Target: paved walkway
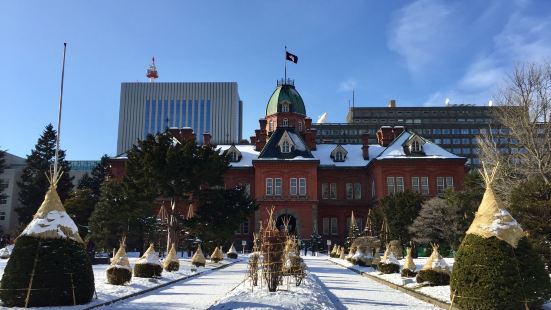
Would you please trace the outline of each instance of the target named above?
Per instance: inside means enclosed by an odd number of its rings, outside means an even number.
[[[323,259],[309,258],[305,257],[305,261],[308,266],[309,272],[313,274],[315,278],[319,280],[324,288],[328,291],[330,297],[337,309],[385,309],[392,308],[393,310],[404,309],[440,309],[432,305],[421,301],[406,294],[369,279],[361,276],[356,273]]]
[[[105,307],[109,309],[206,309],[229,292],[244,280],[247,266],[245,262],[238,262],[232,266],[205,274],[189,280],[185,280],[149,293]]]

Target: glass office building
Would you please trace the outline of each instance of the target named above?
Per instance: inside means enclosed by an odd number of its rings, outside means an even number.
[[[122,83],[121,91],[117,153],[124,153],[133,146],[139,139],[144,139],[149,133],[154,134],[163,131],[167,128],[181,128],[188,127],[193,129],[198,143],[203,143],[203,133],[209,132],[212,136],[212,142],[218,144],[238,143],[242,136],[242,102],[239,97],[237,83],[233,82],[170,83]]]

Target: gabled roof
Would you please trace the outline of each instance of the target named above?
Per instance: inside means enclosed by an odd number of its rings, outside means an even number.
[[[423,146],[423,148],[425,155],[419,155],[413,154],[409,155],[405,152],[404,147],[414,134],[414,133],[407,131],[403,131],[394,141],[390,143],[382,153],[376,158],[377,160],[390,159],[421,159],[419,158],[434,159],[436,158],[441,159],[459,159],[464,157],[457,156],[451,153],[434,143],[419,136],[425,143]]]
[[[295,132],[293,127],[278,127],[273,133],[260,153],[258,157],[259,160],[266,159],[314,159],[314,157],[306,145],[302,137]],[[280,142],[283,139],[291,139],[293,146],[289,153],[281,153]]]
[[[227,156],[231,153],[236,153],[237,155],[237,161],[240,161],[242,157],[242,155],[239,149],[233,144],[222,153]]]

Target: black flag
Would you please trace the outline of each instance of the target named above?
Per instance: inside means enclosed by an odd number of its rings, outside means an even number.
[[[290,61],[296,64],[298,63],[298,58],[297,56],[286,51],[286,60]]]

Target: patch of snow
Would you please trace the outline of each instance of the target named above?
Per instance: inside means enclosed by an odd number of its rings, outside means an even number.
[[[385,159],[406,158],[410,159],[417,158],[438,158],[442,159],[453,158],[463,158],[447,151],[433,142],[426,140],[426,142],[423,146],[423,150],[426,156],[406,156],[403,145],[411,137],[412,133],[405,131],[398,136],[398,138],[393,141],[376,159],[379,160]]]
[[[37,236],[43,233],[52,231],[56,234],[61,238],[68,238],[64,232],[63,232],[62,228],[69,230],[73,233],[78,234],[78,229],[75,223],[65,211],[50,211],[45,218],[36,218],[32,220],[21,234],[21,235],[32,236]]]
[[[292,141],[295,146],[296,149],[300,151],[305,151],[306,149],[306,147],[303,141],[296,133],[288,132],[287,132]]]
[[[241,160],[238,162],[230,162],[230,166],[235,167],[252,167],[252,160],[257,159],[260,152],[255,151],[255,145],[234,145],[238,149],[242,156]],[[217,145],[220,154],[230,148],[233,145]]]
[[[518,227],[520,230],[520,224],[511,216],[509,212],[503,209],[499,209],[499,212],[494,215],[494,219],[491,225],[486,227],[480,227],[483,229],[485,228],[496,234],[497,234],[501,231],[510,229],[511,228]],[[510,217],[510,221],[506,221],[504,220]]]

